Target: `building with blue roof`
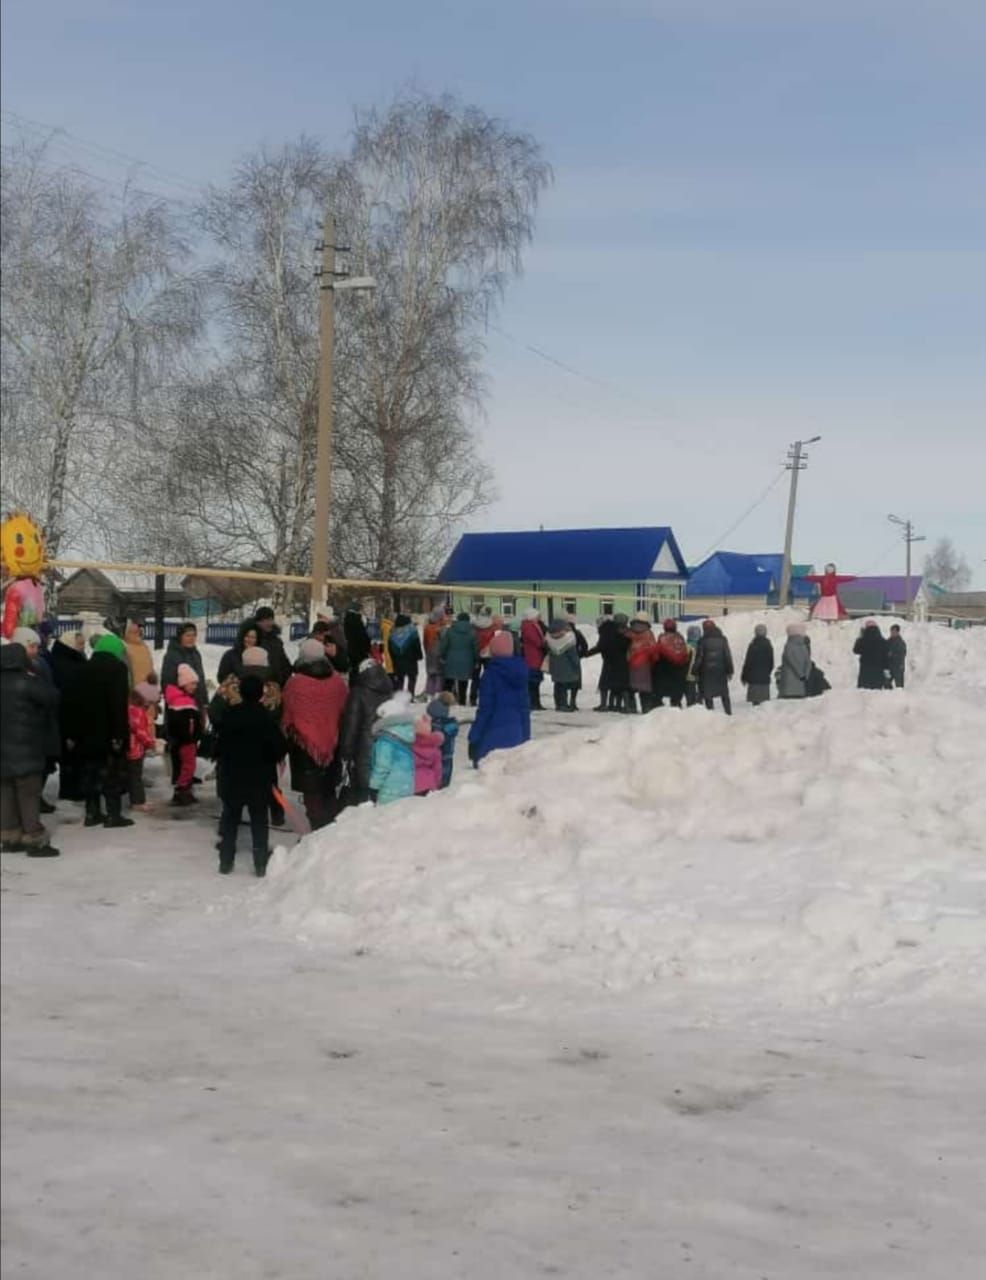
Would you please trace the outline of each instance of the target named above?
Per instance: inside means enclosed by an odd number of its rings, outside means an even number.
[[[439,574],[439,581],[462,589],[452,591],[453,608],[474,613],[484,606],[509,618],[535,606],[547,620],[558,614],[573,614],[581,621],[593,621],[600,616],[644,611],[655,620],[679,615],[688,569],[671,529],[667,527],[549,530],[496,533],[472,533],[463,535]]]
[[[778,604],[783,557],[780,553],[748,554],[717,551],[691,570],[685,592],[685,612],[690,615],[717,616],[730,612],[762,608]],[[814,571],[810,564],[794,564],[792,568],[791,590],[788,603],[810,603],[817,593],[816,585],[802,580]]]

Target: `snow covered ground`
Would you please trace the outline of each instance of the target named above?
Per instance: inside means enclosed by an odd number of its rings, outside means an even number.
[[[984,1053],[986,634],[910,627],[911,687],[901,694],[857,694],[852,688],[851,627],[812,628],[815,655],[837,689],[817,702],[719,714],[663,710],[644,720],[542,714],[535,743],[472,774],[460,765],[452,793],[347,815],[337,826],[277,855],[269,881],[215,875],[214,800],[176,815],[165,809],[126,832],[82,830],[75,805],[57,817],[58,862],[3,858],[3,1274],[37,1277],[341,1280],[398,1276],[482,1280],[536,1276],[804,1280],[843,1275],[874,1280],[979,1279],[986,1250]],[[738,658],[756,619],[725,620]]]

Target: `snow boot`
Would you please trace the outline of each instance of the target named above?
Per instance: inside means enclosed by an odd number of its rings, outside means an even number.
[[[3,840],[0,844],[0,852],[5,853],[21,853],[25,851],[25,846],[21,840]]]
[[[41,858],[48,858],[60,856],[60,851],[51,845],[49,841],[45,840],[44,842],[39,844],[27,845],[24,850],[28,857]]]
[[[106,820],[106,815],[101,811],[100,798],[97,794],[97,796],[88,796],[85,800],[85,816],[83,825],[86,827],[93,827],[99,825],[103,825]]]
[[[186,807],[194,803],[195,800],[189,788],[176,788],[171,801],[172,805],[179,807]]]
[[[259,878],[265,877],[266,873],[266,867],[273,851],[269,850],[258,852],[254,852],[253,858],[255,875]]]
[[[219,862],[219,870],[220,874],[227,875],[232,873],[234,866],[234,857],[230,857],[226,858],[221,856]]]
[[[122,816],[122,804],[120,795],[106,796],[107,816],[103,824],[105,828],[113,829],[130,827],[134,825],[133,819]]]

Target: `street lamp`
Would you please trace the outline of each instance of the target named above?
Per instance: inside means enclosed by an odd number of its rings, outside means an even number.
[[[909,620],[913,617],[913,602],[911,596],[912,558],[911,549],[912,543],[926,540],[923,535],[914,535],[913,530],[913,524],[911,520],[902,518],[890,513],[887,518],[891,522],[901,527],[904,531],[903,535],[906,546],[905,608],[906,616]]]

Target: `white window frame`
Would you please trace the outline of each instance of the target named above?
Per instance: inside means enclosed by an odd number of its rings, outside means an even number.
[[[475,595],[470,597],[469,611],[474,616],[482,612],[486,603],[486,596]]]
[[[611,595],[601,595],[599,598],[599,614],[603,617],[613,617],[615,614],[615,597]]]
[[[562,615],[577,615],[578,607],[578,597],[563,597],[561,601],[562,611]]]
[[[503,596],[500,602],[500,610],[501,616],[505,619],[511,619],[516,617],[516,596]]]

